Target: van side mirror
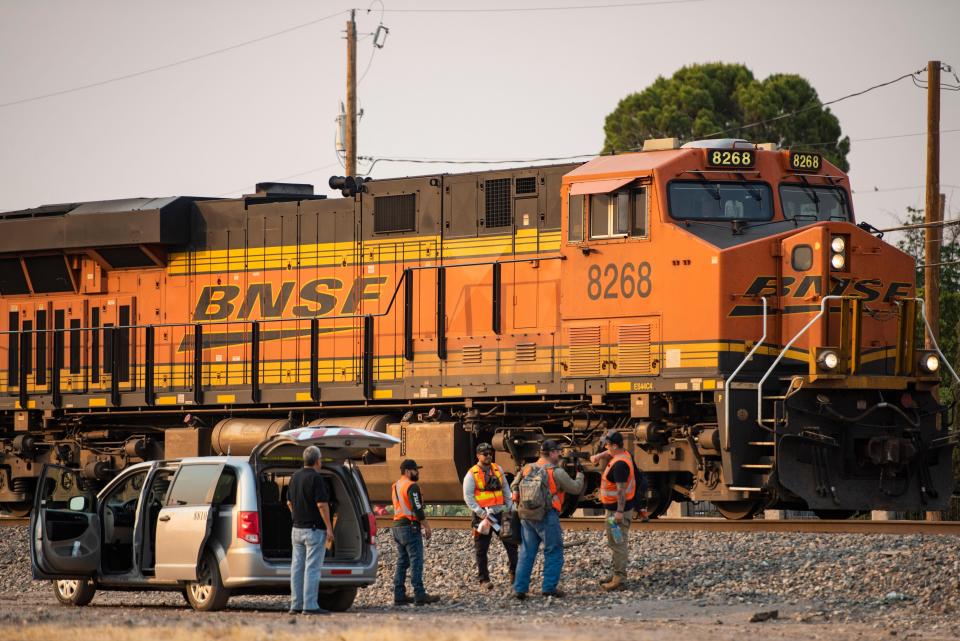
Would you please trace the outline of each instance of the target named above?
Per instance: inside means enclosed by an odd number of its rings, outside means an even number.
[[[71,498],[68,504],[68,510],[73,511],[80,512],[85,511],[87,504],[87,500],[85,496],[76,496]]]

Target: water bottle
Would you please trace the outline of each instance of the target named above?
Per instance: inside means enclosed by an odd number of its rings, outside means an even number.
[[[613,539],[615,543],[620,544],[623,540],[623,534],[620,526],[616,523],[615,518],[613,515],[607,517],[607,521],[610,528],[611,534]]]
[[[72,556],[75,557],[79,557],[80,555],[80,551],[81,545],[79,541],[74,541],[72,549]]]

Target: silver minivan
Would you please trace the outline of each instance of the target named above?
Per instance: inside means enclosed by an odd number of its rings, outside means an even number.
[[[380,432],[324,426],[298,428],[274,435],[257,446],[249,456],[221,456],[147,462],[126,469],[95,495],[77,470],[49,465],[42,470],[31,520],[30,549],[34,578],[52,580],[56,598],[65,605],[88,605],[97,590],[179,590],[196,610],[222,609],[232,594],[289,594],[292,520],[285,499],[290,476],[302,465],[302,451],[309,445],[318,445],[324,454],[322,473],[329,486],[334,524],[333,542],[322,567],[319,599],[321,608],[342,612],[352,605],[358,588],[374,583],[377,574],[376,523],[360,471],[353,461],[367,452],[393,446],[400,440]]]

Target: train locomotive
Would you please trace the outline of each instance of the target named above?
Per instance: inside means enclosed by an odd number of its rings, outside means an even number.
[[[29,511],[43,463],[73,465],[92,486],[139,460],[217,453],[243,454],[276,431],[306,424],[359,426],[399,436],[400,447],[364,453],[362,468],[372,499],[385,502],[400,459],[413,457],[425,467],[421,481],[430,502],[456,502],[477,442],[491,442],[508,474],[536,456],[539,443],[549,437],[564,444],[564,464],[584,467],[589,479],[583,496],[566,498],[565,512],[596,505],[600,471],[587,460],[607,430],[619,430],[648,481],[647,506],[656,517],[673,501],[712,501],[727,518],[747,518],[766,507],[811,510],[824,517],[845,517],[864,510],[935,510],[945,508],[954,485],[952,417],[936,396],[944,356],[922,346],[927,327],[915,291],[915,262],[867,224],[855,224],[848,177],[819,155],[730,139],[688,142],[648,140],[641,152],[596,157],[584,163],[377,180],[331,179],[345,197],[316,196],[311,185],[266,182],[243,198],[170,197],[62,204],[0,214],[0,502],[9,514]]]

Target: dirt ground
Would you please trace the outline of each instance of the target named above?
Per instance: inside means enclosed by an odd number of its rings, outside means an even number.
[[[58,604],[52,595],[0,595],[0,641],[39,641],[81,639],[85,641],[298,641],[306,637],[352,641],[486,641],[492,638],[544,641],[599,639],[606,641],[648,640],[655,641],[741,641],[758,638],[767,640],[852,639],[867,641],[897,638],[956,639],[950,632],[935,629],[911,630],[893,629],[884,624],[830,622],[830,615],[806,603],[777,607],[763,606],[763,611],[778,610],[778,618],[758,623],[748,622],[758,607],[705,604],[697,601],[640,599],[630,605],[569,614],[561,603],[535,597],[495,615],[462,615],[429,607],[367,608],[326,617],[289,616],[285,611],[285,601],[270,597],[236,597],[225,612],[197,613],[185,606],[179,594],[167,594],[160,603],[139,593],[99,593],[91,606],[71,609]]]

